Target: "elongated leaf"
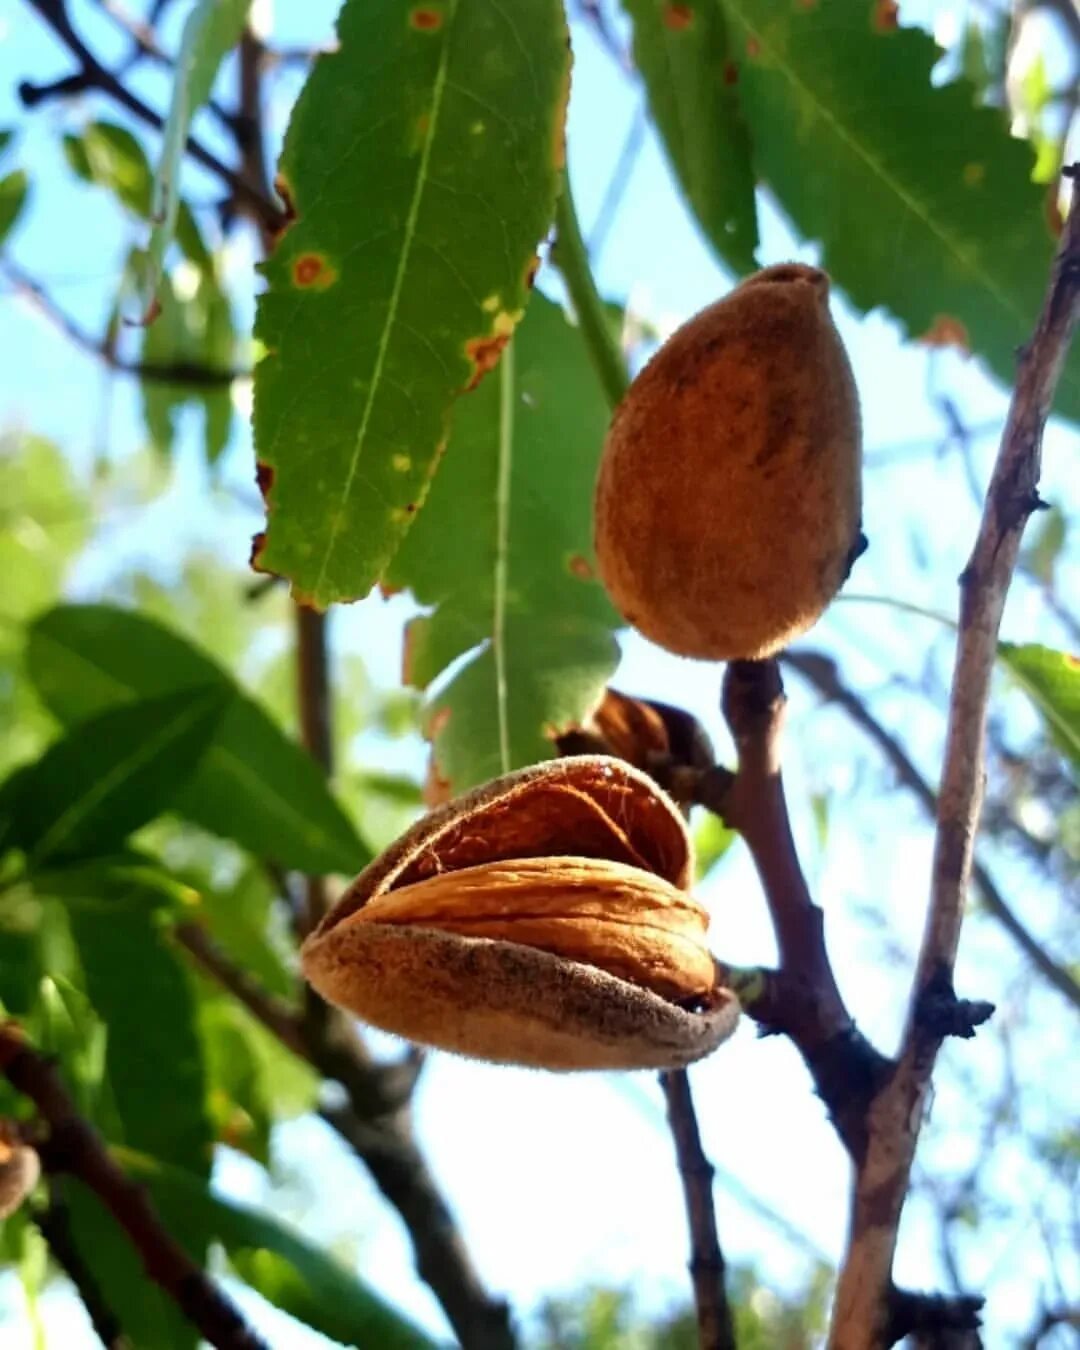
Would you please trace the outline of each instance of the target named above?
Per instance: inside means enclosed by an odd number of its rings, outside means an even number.
[[[176,232],[180,196],[179,185],[180,171],[192,118],[209,97],[219,67],[224,57],[241,38],[251,0],[197,0],[184,25],[177,62],[171,102],[163,133],[161,153],[154,180],[151,212],[154,223],[148,247],[149,264],[145,293],[145,306],[148,317],[152,315],[166,254]]]
[[[117,1151],[118,1160],[133,1175],[152,1181],[156,1192],[169,1194],[200,1217],[214,1233],[243,1277],[273,1303],[344,1345],[372,1346],[384,1350],[432,1350],[434,1343],[339,1263],[265,1213],[224,1198],[210,1191],[203,1181],[158,1160],[123,1149]]]
[[[295,592],[320,604],[362,596],[382,574],[418,510],[446,439],[451,405],[495,360],[525,310],[533,253],[551,220],[561,159],[569,56],[562,0],[507,5],[498,0],[346,0],[339,23],[341,51],[319,60],[293,112],[280,172],[295,218],[265,269],[270,286],[259,302],[256,333],[268,350],[255,379],[255,436],[270,517],[258,564],[292,579]]]
[[[64,1178],[64,1196],[68,1209],[73,1241],[92,1274],[95,1285],[122,1324],[131,1344],[136,1347],[161,1347],[170,1350],[196,1350],[198,1336],[191,1322],[182,1315],[174,1302],[157,1286],[148,1280],[142,1259],[130,1239],[98,1198],[74,1178]]]
[[[78,134],[67,134],[63,139],[63,150],[70,168],[83,181],[96,184],[112,192],[126,209],[142,219],[151,219],[154,176],[142,145],[130,131],[119,125],[103,119],[91,122]],[[185,255],[202,270],[211,268],[212,262],[189,206],[181,201],[177,207],[176,238]]]
[[[1011,136],[998,110],[974,106],[974,90],[965,80],[932,88],[931,71],[940,54],[933,40],[920,30],[896,28],[895,6],[834,0],[802,5],[786,0],[722,0],[738,55],[738,91],[750,131],[757,177],[769,186],[802,235],[822,242],[825,266],[859,309],[886,307],[914,337],[960,342],[985,359],[999,379],[1012,383],[1016,348],[1029,338],[1040,308],[1054,246],[1045,211],[1045,190],[1031,182],[1032,152]],[[1077,350],[1063,372],[1057,407],[1071,417],[1080,416],[1080,355]]]
[[[2,245],[17,222],[25,205],[28,192],[29,180],[24,170],[16,170],[0,178],[0,245]]]
[[[595,578],[590,522],[593,483],[608,417],[607,406],[579,335],[556,305],[537,295],[499,371],[459,408],[448,458],[432,489],[428,506],[388,571],[387,585],[409,589],[435,612],[413,621],[406,636],[406,680],[424,689],[463,653],[472,653],[428,709],[439,776],[458,789],[552,754],[552,732],[579,720],[600,693],[618,658],[612,631],[620,622]]]
[[[82,964],[87,995],[107,1029],[105,1074],[120,1133],[110,1133],[105,1122],[98,1122],[113,1142],[148,1151],[203,1178],[209,1177],[213,1138],[205,1107],[206,1085],[193,991],[155,915],[157,896],[136,886],[121,885],[110,891],[88,888],[84,898],[65,897]],[[72,1213],[74,1235],[108,1302],[131,1335],[142,1326],[145,1334],[168,1335],[170,1339],[138,1343],[193,1347],[198,1337],[169,1301],[148,1291],[145,1275],[133,1277],[130,1242],[104,1224],[97,1200],[86,1195]],[[151,1183],[152,1200],[168,1230],[200,1264],[213,1234],[203,1215]]]
[[[370,856],[309,756],[291,742],[257,705],[244,696],[216,664],[171,631],[144,617],[105,606],[63,606],[46,614],[31,627],[27,657],[30,673],[44,702],[69,726],[101,710],[139,698],[200,685],[213,685],[228,692],[229,700],[213,745],[173,805],[193,822],[232,839],[257,856],[308,872],[356,872]]]
[[[646,84],[650,110],[679,184],[700,225],[721,258],[739,273],[753,270],[758,238],[750,141],[735,88],[736,69],[722,6],[715,0],[688,0],[684,4],[663,0],[624,0],[624,8],[634,23],[633,56]]]
[[[0,824],[0,844],[25,850],[35,867],[55,856],[76,853],[91,845],[97,850],[113,844],[169,806],[215,735],[228,696],[217,686],[201,686],[111,709],[88,719],[47,750],[40,760],[17,771],[0,789],[0,821],[6,820],[7,830]]]
[[[1080,658],[1036,644],[1016,645],[1001,642],[998,647],[999,660],[1027,693],[1042,713],[1051,738],[1076,769],[1080,769]]]
[[[203,270],[194,289],[182,293],[168,277],[158,287],[159,314],[154,322],[143,330],[142,358],[148,365],[184,367],[227,373],[234,365],[236,340],[230,303],[213,266]],[[177,418],[183,409],[192,405],[202,410],[204,421],[204,443],[207,462],[215,463],[227,446],[232,424],[231,387],[226,383],[206,386],[190,382],[143,381],[140,388],[147,427],[155,447],[165,453],[172,452],[177,433]]]

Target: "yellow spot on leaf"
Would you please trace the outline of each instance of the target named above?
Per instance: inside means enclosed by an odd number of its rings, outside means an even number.
[[[392,456],[391,461],[392,467],[398,472],[405,473],[411,468],[412,461],[408,455],[397,453]]]
[[[973,162],[966,165],[963,170],[962,177],[966,186],[970,187],[974,187],[980,184],[985,177],[985,167],[982,163]]]

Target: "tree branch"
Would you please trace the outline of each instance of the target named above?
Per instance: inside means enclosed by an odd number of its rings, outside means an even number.
[[[879,722],[862,699],[841,679],[835,660],[821,653],[802,650],[786,651],[780,659],[816,688],[825,700],[842,707],[850,719],[877,745],[903,785],[907,787],[929,814],[937,818],[938,798],[898,739]],[[986,910],[1005,930],[1038,971],[1076,1010],[1080,1012],[1080,986],[1068,971],[1050,956],[1022,922],[1005,899],[985,866],[976,858],[972,865],[972,874],[981,891]]]
[[[78,348],[116,372],[137,377],[150,382],[206,388],[223,388],[238,380],[251,378],[251,372],[237,369],[215,369],[187,362],[160,364],[126,360],[118,356],[108,338],[96,339],[56,304],[44,287],[5,256],[0,261],[0,271],[9,280],[16,292],[22,296],[57,329]]]
[[[52,1064],[29,1045],[18,1027],[10,1022],[0,1025],[0,1069],[14,1088],[32,1100],[49,1129],[49,1138],[38,1148],[47,1171],[70,1172],[91,1189],[114,1217],[140,1255],[148,1277],[164,1291],[210,1344],[221,1350],[268,1350],[263,1341],[249,1328],[233,1305],[163,1227],[144,1189],[129,1180],[109,1154],[97,1133],[78,1111]]]
[[[743,994],[750,1014],[773,1030],[785,1032],[796,1044],[849,1154],[857,1161],[865,1150],[867,1105],[890,1071],[892,1063],[872,1047],[855,1026],[837,986],[825,946],[823,914],[811,898],[792,837],[780,767],[780,738],[786,701],[777,664],[773,661],[730,663],[723,685],[723,711],[739,754],[736,774],[720,768],[699,776],[693,798],[713,810],[744,837],[761,880],[777,941],[781,967],[777,972],[763,973],[753,997]]]
[[[106,1350],[131,1350],[131,1346],[118,1319],[103,1297],[73,1238],[66,1204],[57,1196],[58,1186],[55,1179],[52,1184],[52,1193],[48,1207],[33,1211],[32,1218],[48,1245],[53,1258],[71,1281],[77,1294],[84,1306],[94,1331]]]
[[[1067,220],[1034,336],[1022,354],[1010,409],[972,556],[961,578],[960,621],[949,714],[928,915],[898,1068],[871,1107],[867,1154],[858,1170],[847,1256],[840,1273],[829,1350],[879,1350],[885,1332],[884,1315],[898,1228],[931,1076],[943,1033],[939,1020],[927,1012],[953,1000],[953,971],[981,804],[987,705],[1000,623],[1026,520],[1040,504],[1037,492],[1043,431],[1080,307],[1080,211],[1075,202]]]
[[[41,88],[25,81],[19,85],[19,95],[25,107],[31,108],[48,100],[91,90],[101,91],[143,122],[160,131],[165,120],[131,91],[91,53],[71,25],[64,0],[26,0],[52,29],[78,62],[79,70],[74,74]],[[280,229],[285,222],[285,215],[281,208],[265,194],[258,191],[193,138],[188,136],[187,149],[193,159],[218,177],[228,188],[231,194],[251,209],[270,230]]]
[[[694,1292],[700,1350],[735,1350],[736,1344],[733,1320],[726,1292],[726,1267],[719,1242],[715,1213],[713,1183],[714,1170],[703,1151],[687,1072],[679,1071],[660,1073],[659,1079],[667,1104],[668,1122],[675,1146],[689,1224],[691,1247],[690,1271]]]

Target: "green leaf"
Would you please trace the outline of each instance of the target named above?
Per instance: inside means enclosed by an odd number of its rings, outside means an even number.
[[[623,6],[633,23],[633,59],[645,82],[651,112],[682,192],[720,258],[740,274],[754,269],[758,237],[750,140],[739,103],[735,65],[723,9],[717,0],[687,0],[686,4],[665,0],[624,0]]]
[[[295,107],[280,166],[294,218],[264,269],[270,286],[259,302],[255,333],[268,350],[255,375],[255,441],[267,483],[268,535],[258,559],[263,569],[290,577],[297,594],[320,604],[360,597],[380,577],[413,522],[445,443],[452,404],[493,363],[525,310],[534,251],[552,219],[562,148],[569,54],[562,0],[507,5],[495,0],[432,0],[402,5],[393,0],[346,0],[339,22],[340,51],[319,60]]]
[[[1065,544],[1067,529],[1066,517],[1060,507],[1055,506],[1040,514],[1039,523],[1030,544],[1023,550],[1020,560],[1022,567],[1045,585],[1052,586],[1057,561]]]
[[[330,792],[319,769],[218,666],[185,640],[145,617],[105,606],[64,606],[49,612],[32,626],[28,646],[28,668],[43,701],[68,726],[102,710],[137,699],[201,685],[215,685],[231,695],[213,744],[173,806],[179,813],[207,829],[236,841],[255,856],[309,873],[357,872],[371,857]]]
[[[1011,136],[998,110],[973,106],[974,91],[965,80],[934,88],[930,77],[940,51],[926,32],[895,28],[894,6],[824,0],[807,6],[786,0],[723,0],[732,38],[739,52],[738,87],[752,142],[756,172],[804,236],[823,243],[823,264],[860,310],[886,307],[914,337],[961,341],[985,360],[1001,381],[1013,383],[1016,349],[1029,339],[1041,306],[1055,244],[1046,219],[1044,190],[1031,182],[1031,148]],[[1077,349],[1063,371],[1057,407],[1068,416],[1080,417],[1080,353]]]
[[[123,1149],[115,1151],[120,1162],[132,1175],[152,1182],[157,1193],[168,1194],[203,1220],[223,1246],[237,1270],[264,1297],[334,1340],[349,1346],[370,1346],[385,1350],[433,1350],[434,1343],[334,1259],[267,1214],[214,1194],[200,1179],[152,1158]]]
[[[205,1110],[205,1076],[195,997],[188,977],[169,942],[165,925],[154,911],[154,899],[134,888],[112,894],[88,893],[81,903],[69,903],[69,917],[83,969],[87,996],[107,1029],[106,1074],[123,1134],[114,1141],[147,1151],[200,1175],[210,1175],[212,1136]]]
[[[0,787],[0,828],[0,845],[22,849],[34,868],[52,857],[111,846],[168,807],[213,739],[227,699],[220,686],[203,686],[110,709],[83,722],[48,749],[38,761],[21,768]]]
[[[0,246],[4,243],[15,225],[24,207],[28,193],[29,181],[25,171],[16,170],[0,178]]]
[[[207,1109],[216,1139],[267,1164],[269,1155],[270,1130],[274,1123],[315,1109],[320,1087],[319,1077],[309,1065],[290,1053],[235,1000],[218,989],[200,981],[199,1024],[207,1076]]]
[[[168,1350],[194,1350],[200,1340],[191,1322],[181,1314],[175,1303],[155,1284],[148,1279],[142,1258],[130,1239],[98,1198],[74,1178],[65,1178],[64,1187],[73,1241],[92,1274],[95,1285],[122,1325],[133,1347],[161,1347]]]
[[[998,647],[999,660],[1034,702],[1044,719],[1051,738],[1076,769],[1080,769],[1080,658],[1036,644],[1017,645],[1001,642]]]
[[[736,831],[725,826],[718,816],[710,812],[702,812],[693,830],[693,838],[696,863],[696,877],[699,882],[705,879],[726,854],[738,836]]]
[[[112,192],[125,208],[141,219],[151,219],[154,178],[143,146],[127,128],[105,120],[97,120],[88,124],[80,134],[65,134],[62,145],[65,157],[72,171],[85,182],[98,185]],[[190,209],[185,202],[179,202],[175,235],[185,255],[201,269],[212,267],[212,262]]]
[[[148,319],[153,315],[167,251],[176,233],[180,198],[179,183],[189,130],[194,115],[208,99],[220,65],[225,56],[241,39],[251,0],[197,0],[184,25],[177,61],[171,101],[162,136],[162,146],[153,184],[151,215],[154,222],[147,250],[149,263],[144,287],[145,309]]]
[[[128,129],[112,122],[101,120],[90,122],[80,134],[71,133],[64,135],[62,144],[64,155],[71,170],[82,181],[104,187],[111,191],[129,211],[141,218],[149,218],[152,195],[152,176],[150,166],[142,145]]]
[[[111,1142],[150,1152],[202,1178],[209,1177],[213,1139],[205,1108],[205,1077],[193,990],[154,911],[158,898],[134,886],[107,893],[89,888],[79,904],[68,897],[69,918],[78,946],[88,998],[107,1029],[105,1071],[116,1122],[97,1120]],[[83,1194],[72,1213],[75,1238],[107,1300],[136,1344],[193,1347],[197,1339],[185,1318],[148,1283],[133,1247],[104,1216],[96,1198]],[[167,1229],[201,1265],[212,1234],[204,1216],[151,1182],[152,1200]]]
[[[620,623],[595,577],[591,513],[593,485],[609,409],[579,335],[556,305],[537,295],[498,371],[458,409],[451,448],[424,512],[387,572],[387,586],[408,589],[434,612],[411,622],[406,639],[405,678],[425,689],[453,662],[468,653],[448,684],[435,692],[428,710],[438,773],[456,790],[553,754],[552,734],[579,719],[598,698],[618,659],[612,630]]]
[[[185,366],[208,371],[229,371],[234,364],[235,336],[230,303],[212,267],[199,275],[193,291],[179,288],[179,278],[166,278],[158,288],[160,311],[155,321],[144,329],[142,361],[153,366]],[[156,448],[170,454],[177,436],[177,417],[184,408],[193,405],[201,409],[204,417],[204,443],[207,462],[214,463],[226,447],[232,427],[232,406],[230,386],[226,382],[210,385],[189,381],[146,380],[140,386],[147,427]]]

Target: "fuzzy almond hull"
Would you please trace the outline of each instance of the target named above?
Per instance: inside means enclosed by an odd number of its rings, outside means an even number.
[[[761,272],[681,327],[638,375],[614,416],[601,461],[595,501],[595,545],[604,585],[625,619],[654,642],[680,655],[707,659],[758,659],[772,654],[813,625],[841,585],[859,548],[861,507],[861,434],[857,394],[847,357],[828,311],[828,278],[817,269],[790,264]]]
[[[603,971],[516,943],[473,938],[418,927],[360,922],[352,920],[310,938],[303,949],[304,975],[323,997],[377,1027],[416,1042],[473,1058],[558,1070],[673,1069],[709,1055],[735,1029],[739,1004],[729,990],[715,990],[708,1011],[688,1012],[662,998]]]

